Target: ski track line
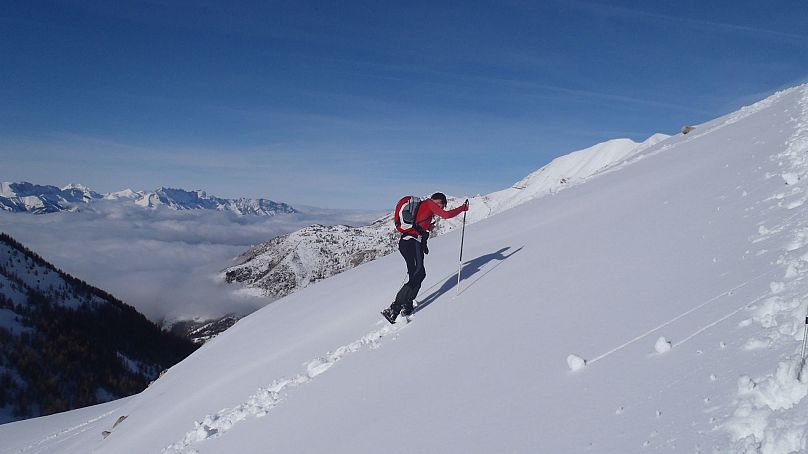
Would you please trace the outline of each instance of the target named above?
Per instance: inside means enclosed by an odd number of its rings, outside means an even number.
[[[14,452],[18,454],[28,452],[39,447],[48,442],[69,435],[77,430],[81,433],[89,429],[87,426],[109,416],[119,410],[119,408],[115,409],[79,424],[53,433],[40,440],[35,442]]]
[[[780,270],[775,269],[766,272],[754,277],[749,280],[744,282],[739,285],[719,294],[675,317],[659,325],[612,349],[592,359],[587,361],[587,365],[594,363],[642,339],[667,326],[692,313],[719,299],[724,296],[729,295],[736,290],[741,288],[757,280],[772,274]]]
[[[764,294],[745,304],[713,322],[703,327],[681,340],[670,345],[675,348],[683,344],[707,330],[730,318],[745,309],[749,308],[756,303],[772,295],[769,294]]]
[[[305,371],[290,379],[284,378],[278,379],[265,387],[261,387],[242,403],[232,408],[221,410],[215,414],[208,414],[200,421],[195,421],[193,429],[187,432],[181,440],[162,449],[161,454],[196,454],[199,452],[191,448],[193,444],[220,436],[229,430],[236,424],[245,420],[252,416],[257,417],[265,416],[273,408],[280,404],[287,397],[283,392],[296,388],[309,382],[329,369],[347,354],[356,352],[366,347],[374,349],[379,347],[381,339],[397,332],[408,325],[387,325],[365,335],[361,338],[324,355],[304,363]]]

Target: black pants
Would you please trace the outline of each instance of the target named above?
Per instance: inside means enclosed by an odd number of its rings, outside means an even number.
[[[396,314],[403,309],[407,312],[412,312],[413,308],[413,301],[417,295],[426,276],[426,272],[423,263],[424,257],[424,253],[420,242],[413,238],[407,239],[402,238],[399,242],[399,250],[406,262],[409,279],[402,287],[396,296],[395,300],[391,305],[391,311]]]

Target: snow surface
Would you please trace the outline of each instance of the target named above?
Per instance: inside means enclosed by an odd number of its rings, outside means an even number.
[[[800,86],[651,146],[627,159],[624,164],[576,187],[517,206],[466,228],[463,279],[458,297],[455,288],[459,231],[431,240],[419,307],[412,323],[387,324],[378,313],[396,292],[404,266],[396,255],[373,261],[299,291],[247,317],[176,366],[144,392],[121,402],[119,407],[100,407],[0,426],[1,453],[368,453],[375,452],[518,453],[751,452],[772,453],[805,452],[808,422],[804,399],[808,389],[800,353],[808,287],[808,213],[800,208],[808,198],[808,86]],[[661,355],[650,349],[661,335],[671,339],[671,350]],[[587,364],[571,372],[570,352]],[[106,437],[101,436],[122,415],[129,417]]]

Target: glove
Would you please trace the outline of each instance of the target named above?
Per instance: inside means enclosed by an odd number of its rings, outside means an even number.
[[[422,236],[427,235],[428,237],[428,231],[424,230],[420,225],[419,223],[414,223],[412,228],[420,235]]]
[[[429,236],[429,232],[425,231],[422,235],[421,243],[421,247],[424,254],[428,254],[429,252],[428,246],[427,243]]]
[[[466,200],[462,206],[464,206],[463,207],[462,211],[465,212],[469,210],[469,202],[467,198]]]

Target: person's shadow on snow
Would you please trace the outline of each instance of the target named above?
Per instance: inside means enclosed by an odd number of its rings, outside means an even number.
[[[500,262],[493,266],[477,279],[473,283],[480,278],[498,266],[505,260],[523,249],[524,245],[506,255],[504,253],[511,247],[505,247],[493,253],[487,254],[468,261],[463,264],[461,272],[461,282],[466,281],[476,274],[481,271],[484,266],[490,262],[495,260]],[[455,273],[449,278],[436,290],[418,302],[417,306],[414,309],[414,313],[421,311],[441,296],[457,286],[457,275]]]

